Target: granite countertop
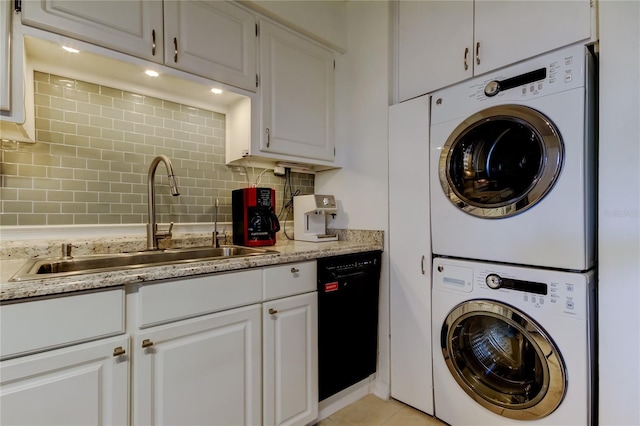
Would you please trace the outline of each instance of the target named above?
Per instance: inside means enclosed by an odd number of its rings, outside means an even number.
[[[59,294],[76,291],[102,288],[174,278],[182,278],[190,276],[274,265],[311,260],[324,257],[383,249],[382,231],[350,231],[339,235],[340,241],[314,243],[290,240],[278,241],[276,245],[264,248],[276,250],[277,253],[246,257],[230,258],[185,263],[167,264],[148,267],[127,269],[53,278],[46,278],[16,282],[9,281],[28,259],[2,260],[0,272],[0,301],[4,301]]]

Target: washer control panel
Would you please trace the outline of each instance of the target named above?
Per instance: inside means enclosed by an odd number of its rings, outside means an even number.
[[[435,258],[433,267],[433,290],[460,294],[461,301],[476,299],[490,299],[500,301],[522,309],[535,310],[566,316],[585,318],[587,313],[590,284],[590,273],[574,273],[541,269],[440,258]]]

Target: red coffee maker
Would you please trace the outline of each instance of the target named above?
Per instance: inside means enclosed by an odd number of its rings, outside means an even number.
[[[275,212],[275,190],[270,188],[244,188],[232,191],[233,242],[235,245],[252,246],[269,246],[276,244],[276,234],[280,229],[279,221]]]

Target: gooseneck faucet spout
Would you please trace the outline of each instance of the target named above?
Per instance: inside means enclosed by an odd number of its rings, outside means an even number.
[[[148,213],[147,236],[147,250],[158,250],[158,240],[170,236],[171,226],[168,232],[160,234],[157,229],[155,201],[155,172],[159,163],[162,162],[164,163],[168,173],[169,184],[172,196],[178,196],[179,192],[171,161],[166,155],[161,155],[154,158],[150,165],[148,173]]]

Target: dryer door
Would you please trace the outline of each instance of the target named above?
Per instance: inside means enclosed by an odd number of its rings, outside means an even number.
[[[499,105],[481,111],[464,120],[448,138],[441,152],[439,166],[439,176],[443,190],[452,203],[467,213],[484,218],[501,218],[519,213],[533,206],[547,194],[556,181],[561,169],[563,157],[563,145],[561,137],[554,124],[537,110],[520,105]]]
[[[557,408],[564,397],[567,385],[565,364],[554,342],[537,323],[512,307],[492,300],[472,300],[460,304],[450,312],[441,330],[441,347],[446,364],[455,379],[465,392],[484,407],[501,416],[519,420],[533,420],[547,416]]]

